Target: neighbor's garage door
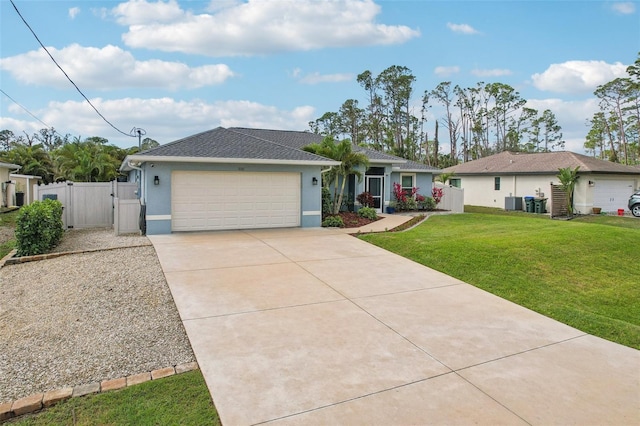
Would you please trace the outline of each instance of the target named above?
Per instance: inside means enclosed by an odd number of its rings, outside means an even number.
[[[627,209],[627,203],[630,196],[633,192],[633,181],[629,180],[596,180],[594,188],[594,196],[593,207],[602,207],[602,211],[611,212],[620,209]]]
[[[300,225],[300,173],[212,172],[197,172],[177,171],[172,173],[172,231],[216,230],[285,227],[295,227]]]

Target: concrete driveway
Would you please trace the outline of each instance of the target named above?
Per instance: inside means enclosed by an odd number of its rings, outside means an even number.
[[[273,424],[327,425],[418,424],[533,424],[628,425],[640,423],[640,352],[584,333],[485,292],[467,284],[359,240],[340,231],[324,229],[283,229],[149,236],[158,255],[194,351],[224,425]]]

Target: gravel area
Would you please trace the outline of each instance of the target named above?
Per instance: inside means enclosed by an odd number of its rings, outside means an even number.
[[[188,362],[195,359],[154,250],[147,238],[140,236],[114,236],[112,230],[95,230],[67,231],[56,251],[64,251],[119,247],[118,249],[62,256],[52,259],[7,266],[0,269],[0,404],[35,393],[125,376]]]

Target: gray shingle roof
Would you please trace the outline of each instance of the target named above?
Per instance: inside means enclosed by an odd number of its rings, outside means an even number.
[[[640,170],[636,167],[623,165],[567,151],[542,153],[515,153],[506,151],[501,153],[443,169],[443,173],[454,172],[458,175],[494,174],[556,174],[560,168],[573,168],[580,166],[579,172],[622,174],[640,174]]]
[[[284,145],[301,149],[308,145],[321,143],[324,138],[324,136],[308,132],[275,130],[239,128],[229,128],[232,130],[245,134],[254,136],[266,140],[272,141]],[[364,153],[372,162],[377,160],[394,163],[401,163],[407,161],[402,158],[364,147],[354,146],[354,151]]]
[[[212,158],[239,159],[285,160],[294,161],[317,161],[326,162],[326,158],[294,148],[283,145],[230,129],[219,127],[214,129],[194,135],[142,152],[139,156],[171,157]]]
[[[227,128],[219,127],[214,129],[171,142],[131,156],[131,159],[152,157],[159,158],[166,157],[179,158],[206,159],[271,160],[276,161],[327,162],[326,158],[304,151],[303,148],[309,145],[322,142],[323,136],[309,132],[281,130],[255,129],[237,127]],[[355,146],[353,150],[366,154],[372,163],[386,162],[402,167],[406,165],[412,170],[438,170],[429,166],[414,162],[408,162],[402,158],[360,146]]]
[[[321,143],[324,137],[320,135],[308,132],[298,131],[275,130],[265,129],[255,129],[236,127],[231,127],[229,130],[257,138],[266,141],[268,141],[292,148],[301,149],[306,146],[316,143]]]
[[[400,170],[409,171],[441,171],[438,168],[421,163],[409,160],[405,160],[407,161],[399,166]]]
[[[264,140],[272,141],[284,145],[301,149],[306,146],[316,143],[321,143],[324,138],[324,136],[308,132],[275,130],[239,128],[229,128],[235,131],[260,138]],[[407,162],[405,159],[378,151],[369,148],[358,146],[354,146],[354,151],[364,153],[373,162],[387,162],[395,164],[401,164]]]

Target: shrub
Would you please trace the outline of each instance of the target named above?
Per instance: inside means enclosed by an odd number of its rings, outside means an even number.
[[[376,220],[377,219],[377,215],[376,210],[370,207],[363,207],[358,211],[358,215],[361,217],[372,220]]]
[[[410,190],[403,190],[400,184],[394,181],[393,188],[393,193],[396,200],[398,210],[415,210],[417,207],[417,202],[414,198],[419,188],[414,187]]]
[[[17,242],[17,256],[27,256],[45,253],[55,246],[60,240],[64,232],[62,218],[62,205],[59,201],[47,199],[43,201],[36,201],[29,205],[22,207],[17,218],[15,234]]]
[[[444,192],[442,188],[434,187],[432,189],[432,196],[434,200],[436,205],[440,203],[441,199],[443,198]]]
[[[344,227],[344,223],[341,217],[339,216],[328,216],[322,223],[322,227]]]
[[[436,204],[435,200],[431,197],[423,197],[423,201],[418,201],[419,208],[425,210],[431,211],[435,209],[436,208]]]
[[[331,194],[329,188],[326,187],[322,187],[322,215],[325,216],[329,215],[333,213],[332,208],[333,203],[332,200]]]
[[[368,192],[363,192],[357,196],[357,200],[363,207],[367,207],[367,208],[375,206],[374,205],[374,199],[372,195]]]
[[[409,211],[413,210],[417,210],[418,206],[418,205],[417,201],[413,198],[412,197],[408,197],[405,202],[403,207],[402,210],[409,210]]]

